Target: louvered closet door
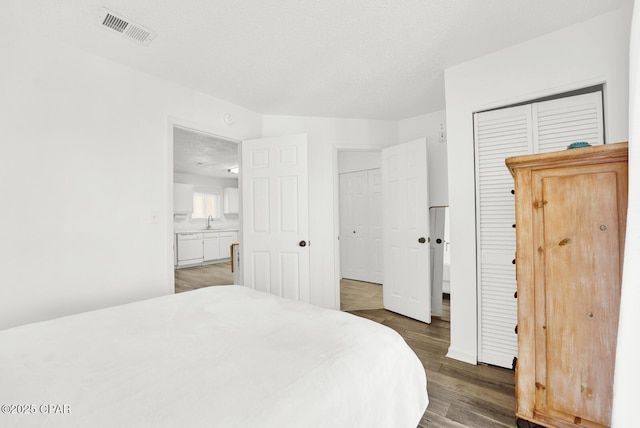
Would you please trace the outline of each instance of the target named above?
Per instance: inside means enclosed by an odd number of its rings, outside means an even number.
[[[517,354],[517,337],[514,330],[517,323],[517,302],[514,296],[516,289],[514,260],[516,247],[514,223],[515,223],[515,208],[513,190],[513,180],[504,162],[505,158],[530,153],[533,147],[531,105],[480,113],[474,116],[475,122],[477,205],[478,303],[479,307],[478,328],[478,361],[503,367],[511,367],[513,359]]]
[[[515,330],[517,319],[517,302],[514,296],[516,290],[515,265],[515,214],[513,188],[513,180],[504,163],[505,158],[519,155],[564,150],[571,143],[582,141],[595,145],[604,143],[602,91],[586,94],[474,114],[476,159],[477,242],[478,296],[478,361],[503,367],[511,368],[513,359],[517,354],[517,337]]]
[[[566,149],[569,144],[581,141],[587,142],[592,145],[604,144],[604,133],[602,103],[602,92],[595,92],[586,94],[532,104],[532,112],[534,120],[534,153],[541,153],[562,150]]]

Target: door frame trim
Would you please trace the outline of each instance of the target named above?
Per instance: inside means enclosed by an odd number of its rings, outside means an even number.
[[[339,238],[340,232],[340,202],[339,165],[338,160],[339,152],[376,152],[381,153],[383,147],[367,147],[348,145],[334,144],[333,151],[333,205],[334,209],[333,214],[334,250],[334,297],[334,308],[340,311],[341,307],[340,286],[341,274],[340,257],[341,259]]]
[[[219,133],[220,128],[213,128],[204,124],[172,116],[167,116],[166,129],[167,150],[166,155],[166,169],[165,190],[166,200],[165,213],[167,221],[166,229],[167,245],[167,255],[166,253],[167,267],[166,274],[169,294],[175,294],[174,261],[174,248],[175,244],[174,233],[173,210],[173,197],[174,163],[173,156],[174,146],[173,131],[176,127],[207,135],[238,144],[240,150],[241,141],[231,137]],[[239,227],[238,236],[238,241],[241,242],[242,236],[242,231]],[[240,206],[239,221],[242,222],[242,210]],[[241,179],[241,171],[238,175],[239,184]]]

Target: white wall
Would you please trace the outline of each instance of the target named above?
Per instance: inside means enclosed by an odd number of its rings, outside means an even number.
[[[223,200],[223,189],[229,187],[234,188],[238,188],[238,178],[214,177],[192,174],[174,172],[173,182],[177,183],[192,184],[195,191],[201,190],[205,190],[219,193],[221,203]],[[187,231],[206,227],[207,220],[192,220],[190,215],[188,216],[176,216],[173,223],[175,231]],[[213,220],[212,226],[218,228],[222,227],[239,228],[239,214],[225,214],[221,208],[220,213],[220,218]]]
[[[3,131],[0,146],[0,225],[0,257],[3,278],[0,287],[0,329],[25,323],[170,293],[173,285],[171,236],[172,224],[170,187],[172,156],[170,120],[205,127],[207,131],[240,140],[260,136],[262,123],[260,115],[55,42],[31,29],[22,31],[23,20],[13,19],[9,12],[0,28],[0,36],[3,60],[0,69],[0,127]],[[224,113],[234,113],[237,122],[230,128],[221,121]],[[151,224],[151,213],[159,214],[159,224]]]
[[[640,366],[637,361],[640,350],[640,344],[638,340],[638,326],[640,326],[640,286],[640,267],[637,262],[640,258],[640,200],[637,196],[640,192],[640,125],[637,120],[640,113],[640,3],[636,3],[633,9],[633,20],[631,29],[629,96],[629,195],[628,206],[624,266],[618,336],[617,340],[616,363],[614,386],[614,398],[612,414],[612,428],[623,428],[636,425],[638,405],[637,390],[640,380]]]
[[[377,169],[381,167],[381,152],[377,151],[355,150],[357,151],[338,151],[338,171],[340,174],[345,173],[361,171],[373,169]]]
[[[0,69],[2,140],[0,166],[0,193],[4,208],[0,215],[4,228],[0,233],[0,258],[3,264],[4,286],[0,287],[0,328],[8,327],[169,293],[173,285],[172,268],[172,124],[176,124],[237,140],[303,132],[309,135],[312,280],[311,303],[338,308],[337,193],[337,149],[377,150],[398,143],[398,122],[277,116],[264,116],[123,66],[49,39],[33,30],[16,39],[17,28],[5,24],[0,31],[3,40],[13,40],[3,45],[3,65]],[[237,119],[231,128],[221,121],[224,113],[232,113]],[[159,224],[151,224],[152,213],[159,214]],[[23,21],[15,19],[16,27]]]
[[[263,121],[263,132],[265,137],[291,134],[304,133],[308,134],[310,233],[311,270],[310,299],[311,303],[325,307],[338,309],[339,295],[338,226],[337,193],[337,148],[366,149],[378,149],[397,143],[397,121],[376,121],[352,119],[339,119],[266,115]]]
[[[330,308],[339,308],[339,247],[337,239],[339,232],[338,191],[337,173],[339,169],[338,156],[348,159],[349,166],[355,162],[354,157],[364,156],[368,161],[370,157],[376,158],[382,148],[421,137],[427,136],[430,176],[430,205],[448,205],[447,176],[447,156],[446,143],[438,143],[438,132],[445,119],[445,110],[400,121],[389,121],[281,116],[264,116],[263,131],[265,137],[307,132],[309,141],[309,167],[311,255],[311,303]]]
[[[402,120],[398,122],[399,140],[400,143],[406,142],[423,137],[427,138],[428,175],[429,185],[429,206],[445,206],[449,205],[448,190],[447,151],[447,142],[439,142],[439,136],[440,126],[446,124],[446,110],[441,110],[435,112]]]
[[[449,199],[451,222],[451,342],[448,356],[474,364],[477,358],[475,215],[474,166],[474,156],[472,115],[474,111],[496,107],[600,83],[605,83],[605,117],[608,141],[614,142],[627,140],[628,86],[628,58],[630,9],[626,3],[621,9],[582,23],[546,35],[445,70],[448,145]]]

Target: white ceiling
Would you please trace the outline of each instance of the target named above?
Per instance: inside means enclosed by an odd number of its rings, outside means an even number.
[[[12,2],[26,22],[46,26],[48,37],[59,37],[85,50],[195,89],[260,113],[271,114],[360,118],[397,120],[443,109],[445,105],[443,69],[615,9],[626,0],[194,0],[171,1],[145,0],[22,0]],[[149,46],[140,46],[95,25],[95,17],[103,6],[156,31],[158,35]]]
[[[173,135],[174,141],[174,151],[173,156],[174,172],[193,174],[212,177],[233,178],[238,178],[238,175],[227,171],[232,167],[238,167],[238,144],[218,138],[214,136],[180,128],[174,127]]]

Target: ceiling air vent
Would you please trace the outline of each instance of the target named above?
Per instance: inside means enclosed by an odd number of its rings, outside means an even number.
[[[152,30],[130,20],[107,9],[102,9],[99,18],[98,23],[101,27],[109,29],[118,33],[133,41],[143,45],[148,45],[153,39],[157,33]]]

